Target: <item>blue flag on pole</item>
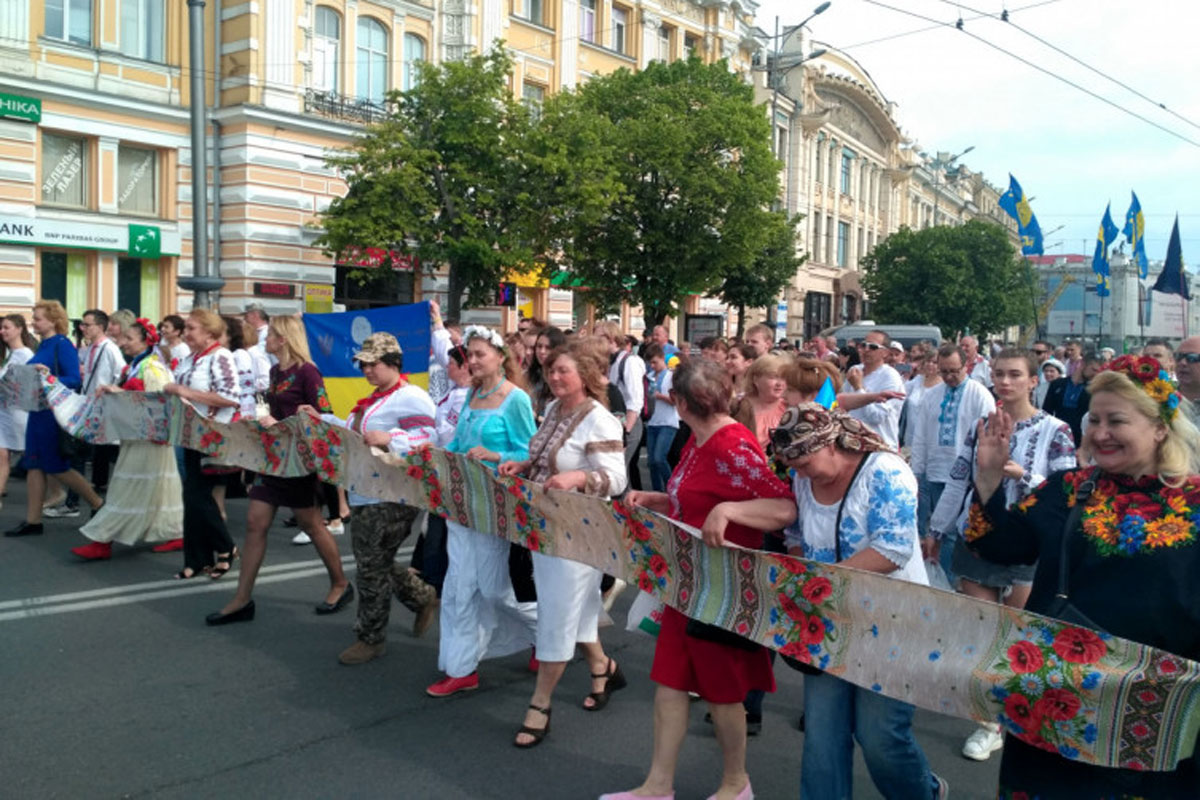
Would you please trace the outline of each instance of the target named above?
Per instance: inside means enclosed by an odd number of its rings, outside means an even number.
[[[1095,274],[1105,276],[1109,275],[1108,249],[1115,240],[1120,231],[1116,226],[1111,217],[1111,204],[1108,205],[1098,230],[1097,242],[1093,258],[1092,267]]]
[[[1027,198],[1020,184],[1010,173],[1010,188],[1000,196],[997,205],[1017,221],[1019,234],[1022,244],[1022,254],[1027,255],[1043,255],[1043,238],[1040,226],[1030,206]]]
[[[1178,217],[1176,217],[1169,242],[1166,258],[1164,266],[1153,287],[1153,291],[1169,294],[1177,294],[1187,300],[1191,299],[1187,277],[1184,272],[1178,223]]]
[[[1131,247],[1131,253],[1139,268],[1139,277],[1144,280],[1148,274],[1148,259],[1145,252],[1144,235],[1145,222],[1139,199],[1135,192],[1131,192],[1132,201],[1126,216],[1125,226],[1122,232]]]
[[[368,336],[377,332],[388,332],[396,336],[403,353],[403,368],[412,384],[427,387],[431,344],[429,302],[366,310],[323,314],[304,314],[303,319],[310,349],[315,364],[322,374],[331,403],[337,416],[345,417],[359,399],[368,395],[372,390],[352,358]]]

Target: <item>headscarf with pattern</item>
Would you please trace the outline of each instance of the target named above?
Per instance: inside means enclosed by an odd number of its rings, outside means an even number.
[[[827,409],[818,403],[808,402],[787,409],[776,428],[771,431],[771,441],[776,459],[785,461],[809,455],[831,444],[850,452],[895,452],[882,438],[863,423],[840,409]]]

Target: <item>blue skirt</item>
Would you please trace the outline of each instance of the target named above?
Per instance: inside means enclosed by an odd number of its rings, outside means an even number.
[[[59,447],[60,427],[50,409],[29,413],[26,431],[25,451],[22,463],[25,469],[41,470],[49,474],[60,474],[71,469],[70,463],[62,457]]]

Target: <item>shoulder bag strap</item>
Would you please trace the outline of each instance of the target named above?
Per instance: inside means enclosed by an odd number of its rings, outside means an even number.
[[[858,463],[838,507],[835,524],[835,562],[840,562],[842,559],[840,540],[840,525],[842,520],[844,508],[849,495],[870,454],[864,454]]]
[[[1075,494],[1075,503],[1070,512],[1061,534],[1060,547],[1060,559],[1055,599],[1064,606],[1069,600],[1069,545],[1072,534],[1078,525],[1081,518],[1084,507],[1095,487],[1094,472],[1080,486]]]

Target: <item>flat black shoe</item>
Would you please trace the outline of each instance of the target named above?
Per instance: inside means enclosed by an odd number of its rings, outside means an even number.
[[[206,624],[210,626],[217,626],[240,622],[252,621],[255,616],[255,603],[252,599],[246,605],[235,611],[225,614],[217,612],[207,615],[206,620]]]
[[[42,535],[44,532],[44,527],[42,523],[33,523],[23,522],[16,527],[5,532],[3,536],[10,537],[20,537],[34,535]]]
[[[315,606],[314,610],[317,615],[326,615],[336,613],[342,609],[352,601],[354,597],[354,589],[353,584],[348,584],[340,597],[333,603],[323,602]]]
[[[293,528],[298,527],[299,523],[295,516],[291,516],[283,522],[283,527]]]

